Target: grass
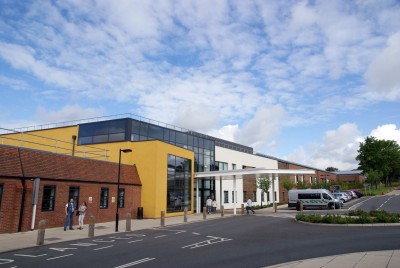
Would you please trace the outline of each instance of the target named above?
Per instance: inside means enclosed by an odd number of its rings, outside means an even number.
[[[390,187],[382,186],[378,185],[378,187],[376,190],[374,186],[370,186],[372,187],[369,189],[363,189],[362,192],[366,195],[372,196],[377,195],[381,195],[382,191],[384,193],[390,192],[393,188],[394,187]]]

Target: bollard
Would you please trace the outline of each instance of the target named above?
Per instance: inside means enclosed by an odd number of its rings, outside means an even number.
[[[221,217],[224,217],[224,207],[225,206],[221,205]]]
[[[131,231],[131,213],[127,213],[126,218],[126,229],[127,233],[129,231]]]
[[[274,211],[276,214],[277,210],[277,203],[275,201],[274,206]]]
[[[161,226],[165,226],[165,212],[163,211],[161,211]]]
[[[95,217],[94,216],[90,216],[89,219],[88,237],[92,238],[93,237],[94,237],[95,220]]]
[[[37,241],[36,245],[43,245],[44,243],[45,231],[45,227],[46,221],[44,220],[40,220],[39,223],[38,232]]]
[[[185,208],[184,211],[184,222],[186,223],[188,219],[187,216],[187,208]]]
[[[206,217],[207,214],[207,210],[206,207],[203,207],[203,219],[206,219],[207,215]]]
[[[241,214],[244,215],[244,204],[241,204]]]

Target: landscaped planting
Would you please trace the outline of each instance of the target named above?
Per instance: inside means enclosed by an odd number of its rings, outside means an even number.
[[[350,211],[347,215],[329,214],[325,215],[311,214],[296,214],[296,220],[306,222],[314,223],[337,224],[360,224],[383,223],[400,223],[400,215],[397,213],[389,213],[385,211],[375,211],[367,212],[359,210],[355,211]]]

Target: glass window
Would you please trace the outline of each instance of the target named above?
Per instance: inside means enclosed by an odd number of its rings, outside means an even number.
[[[107,188],[101,188],[100,199],[100,209],[101,207],[103,209],[108,208],[108,201],[109,189]]]
[[[163,129],[163,140],[169,143],[169,139],[170,133],[168,129]]]
[[[121,189],[119,189],[118,199],[117,203],[118,201],[118,207],[120,208],[124,208],[125,191],[125,189],[123,188]]]
[[[235,203],[235,195],[233,190],[232,193],[232,203]]]
[[[0,184],[0,208],[1,206],[2,197],[4,185],[2,184]]]
[[[253,200],[251,201],[257,202],[257,192],[255,191],[253,191]]]
[[[224,203],[229,203],[229,197],[228,194],[229,196],[228,191],[224,191]]]
[[[163,140],[163,129],[161,127],[153,125],[149,125],[148,130],[148,134],[149,138],[155,139],[158,140]]]
[[[98,136],[93,136],[93,143],[106,143],[108,140],[108,135],[96,135]]]
[[[149,124],[142,122],[140,124],[140,135],[143,136],[148,137],[148,125]]]
[[[55,198],[56,186],[52,185],[51,186],[47,185],[45,185],[43,189],[42,206],[42,211],[54,211]]]
[[[115,134],[111,134],[109,135],[109,139],[110,143],[112,141],[124,141],[125,139],[125,133],[117,133]]]
[[[140,133],[140,122],[135,120],[132,120],[132,134],[136,134],[139,135]]]
[[[261,202],[265,202],[264,192],[262,192],[261,195]]]
[[[236,164],[233,164],[232,162],[232,170],[236,170]]]
[[[176,132],[176,143],[184,144],[187,145],[187,134],[179,132]]]
[[[270,194],[271,193],[267,192],[267,202],[271,201],[270,200]]]
[[[246,195],[246,191],[243,191],[243,201],[244,203],[247,202]]]
[[[191,166],[191,160],[172,155],[168,155],[167,188],[167,213],[178,212],[182,212],[185,208],[190,209],[191,205],[191,187],[192,189],[191,181],[192,177]]]
[[[72,197],[74,201],[74,209],[78,209],[79,203],[79,192],[80,190],[78,186],[71,186],[69,187],[69,191],[68,202]]]
[[[170,137],[169,142],[173,144],[175,143],[175,139],[176,133],[174,130],[170,130],[169,134],[170,132]]]

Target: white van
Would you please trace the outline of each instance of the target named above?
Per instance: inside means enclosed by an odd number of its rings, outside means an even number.
[[[336,199],[329,190],[323,189],[302,189],[298,190],[289,190],[289,200],[288,207],[296,207],[298,202],[303,202],[303,208],[325,208],[327,209],[340,208],[340,201]]]

